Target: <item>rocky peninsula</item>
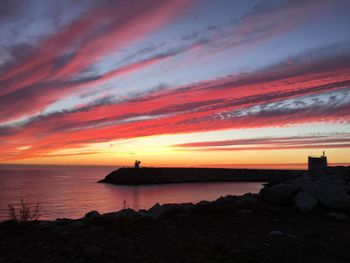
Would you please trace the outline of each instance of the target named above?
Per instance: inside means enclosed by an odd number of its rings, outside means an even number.
[[[136,211],[128,208],[120,211],[102,214],[93,210],[80,219],[58,219],[54,221],[43,221],[21,222],[7,221],[0,224],[0,262],[349,262],[350,226],[348,219],[350,212],[350,183],[348,171],[342,175],[313,175],[305,174],[280,183],[269,183],[257,194],[248,193],[242,196],[223,196],[214,201],[202,201],[198,203],[170,204],[156,204],[150,209]]]
[[[144,167],[142,168],[121,168],[108,174],[105,178],[99,181],[101,183],[106,183],[124,185],[164,184],[173,183],[200,182],[221,182],[230,181],[253,182],[279,182],[287,180],[300,175],[306,171],[298,170],[285,170],[263,169],[232,169],[210,168],[174,168],[152,167]]]

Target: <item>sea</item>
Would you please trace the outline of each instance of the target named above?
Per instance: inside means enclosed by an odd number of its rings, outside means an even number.
[[[262,187],[262,182],[224,182],[190,183],[136,186],[125,186],[96,183],[118,167],[94,166],[0,166],[0,222],[9,218],[9,204],[18,209],[21,201],[33,205],[39,203],[40,220],[52,220],[58,218],[81,218],[88,212],[94,210],[104,213],[116,211],[126,208],[131,208],[137,210],[150,208],[155,204],[197,202],[204,200],[210,201],[229,194],[234,195],[240,195],[248,192],[257,193]]]

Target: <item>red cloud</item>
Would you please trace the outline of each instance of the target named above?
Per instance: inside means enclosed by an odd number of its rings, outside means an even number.
[[[285,72],[278,71],[279,78],[272,73],[260,74],[255,74],[236,80],[231,78],[198,84],[191,87],[182,87],[177,89],[165,90],[117,104],[100,105],[75,111],[47,116],[7,133],[3,137],[4,141],[15,141],[15,144],[8,144],[9,152],[14,146],[27,145],[35,145],[31,148],[11,156],[11,158],[20,158],[46,155],[50,151],[67,148],[84,146],[89,143],[151,135],[205,131],[234,128],[238,129],[271,126],[281,126],[304,123],[317,122],[350,122],[349,116],[350,106],[349,102],[341,104],[336,101],[326,104],[312,104],[300,108],[267,110],[228,118],[220,118],[220,113],[245,109],[254,106],[294,98],[331,91],[347,91],[349,84],[349,70],[342,67],[338,69],[314,71],[316,65],[310,65],[311,73],[301,72],[299,68],[295,69],[300,75],[296,75],[289,67]],[[134,117],[150,116],[139,120]],[[300,144],[292,147],[302,147]]]
[[[113,77],[120,76],[151,65],[168,57],[159,57],[127,65],[119,69],[114,70],[96,79],[83,83],[68,83],[64,80],[89,67],[108,51],[117,50],[122,45],[136,41],[161,27],[172,18],[178,16],[178,11],[186,4],[186,0],[175,0],[169,1],[153,0],[145,2],[108,2],[103,6],[84,15],[62,30],[41,43],[31,58],[1,76],[0,81],[14,80],[0,91],[0,111],[5,113],[0,117],[0,121],[12,121],[22,117],[30,116],[43,110],[49,105],[66,96],[75,92],[80,89],[105,81]],[[283,19],[283,23],[275,23],[286,12],[292,14],[307,13],[314,9],[323,7],[319,2],[300,6],[291,4],[283,5],[279,8],[268,11],[254,13],[244,18],[235,30],[238,35],[255,34],[260,30],[257,22],[266,18],[273,17],[274,24],[278,26],[267,31],[263,36],[267,38],[292,27],[291,22]],[[76,53],[58,68],[54,67],[55,60],[62,60],[62,55],[73,48],[75,44],[78,48]],[[208,94],[202,90],[194,91],[187,96],[203,96],[203,101]],[[201,43],[196,43],[188,49],[194,49]],[[18,75],[24,75],[25,77],[18,79]],[[176,97],[171,99],[175,101]]]
[[[108,51],[116,50],[122,46],[139,39],[161,27],[173,17],[181,7],[183,7],[186,1],[184,0],[178,0],[166,1],[155,0],[151,1],[148,1],[143,4],[135,4],[135,2],[129,2],[125,8],[129,12],[125,14],[125,10],[117,10],[120,14],[111,14],[112,17],[116,17],[118,18],[118,23],[106,34],[92,40],[79,49],[79,51],[69,63],[53,77],[56,78],[68,77],[86,68],[95,62]],[[119,22],[121,18],[122,23]]]
[[[108,51],[115,50],[122,45],[129,44],[160,28],[172,18],[178,16],[178,10],[185,5],[187,1],[183,0],[162,1],[158,0],[143,2],[109,2],[104,6],[83,16],[61,31],[42,42],[37,48],[32,57],[0,76],[3,87],[0,91],[0,112],[5,113],[0,116],[0,121],[10,121],[37,113],[43,110],[49,105],[64,97],[85,87],[97,84],[111,78],[132,72],[138,69],[152,65],[165,57],[151,59],[128,65],[110,72],[95,80],[79,83],[66,82],[67,78],[90,66]],[[58,60],[62,60],[62,55],[75,45],[79,45],[79,51],[62,66],[55,69],[54,65]]]
[[[344,56],[301,64],[296,63],[283,65],[240,77],[231,77],[203,82],[192,85],[163,90],[118,103],[112,104],[88,106],[73,110],[30,119],[27,123],[14,127],[0,128],[1,146],[5,157],[9,159],[20,159],[38,156],[45,156],[49,153],[56,150],[83,146],[89,143],[151,135],[205,131],[235,128],[239,129],[256,127],[279,126],[311,122],[349,122],[350,103],[321,105],[311,105],[295,109],[262,111],[233,117],[221,118],[224,114],[280,101],[332,91],[343,91],[349,89],[350,81],[350,63],[349,56]],[[110,4],[81,18],[58,34],[49,38],[40,45],[35,55],[20,65],[4,74],[0,80],[12,83],[0,93],[0,121],[7,121],[40,111],[58,99],[83,87],[86,83],[68,83],[61,80],[86,68],[98,59],[100,54],[119,47],[118,43],[134,41],[160,27],[171,18],[170,14],[182,6],[185,1],[165,1],[156,0],[144,2],[149,5],[143,14],[133,2],[127,3],[134,12],[126,14],[122,21],[106,21],[106,26],[101,22],[106,15],[115,10]],[[107,79],[132,72],[140,68],[147,67],[167,57],[163,56],[130,64],[110,72],[99,78],[91,80],[86,84],[96,84]],[[79,52],[69,59],[67,63],[57,70],[54,77],[46,77],[53,72],[53,61],[69,48],[72,42],[76,42],[80,47]],[[20,151],[14,149],[23,145],[33,145],[28,149]],[[19,75],[19,82],[10,82]],[[160,15],[153,15],[154,10]]]

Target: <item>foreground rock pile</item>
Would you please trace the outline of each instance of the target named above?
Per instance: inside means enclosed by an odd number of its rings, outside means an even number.
[[[300,176],[288,181],[275,185],[264,187],[260,192],[260,196],[261,200],[272,205],[283,206],[288,206],[293,205],[298,208],[302,212],[310,212],[320,207],[324,207],[335,210],[344,211],[350,210],[350,183],[342,178],[341,176],[328,175],[320,176],[312,176],[305,174],[304,176]]]
[[[136,211],[130,208],[121,210],[120,211],[101,214],[97,211],[92,211],[88,213],[82,218],[74,221],[77,222],[95,222],[111,223],[117,220],[141,220],[154,221],[167,219],[176,216],[184,216],[192,214],[198,214],[212,212],[234,212],[242,214],[245,213],[252,213],[253,210],[264,210],[269,209],[274,211],[278,209],[261,201],[258,194],[248,193],[242,196],[235,196],[231,195],[223,196],[212,202],[206,201],[202,201],[198,203],[165,204],[161,205],[157,203],[154,206],[147,210],[143,209]]]
[[[223,196],[212,202],[202,201],[198,203],[168,204],[156,204],[147,210],[124,209],[120,211],[103,214],[93,210],[80,219],[58,219],[54,221],[37,221],[26,223],[6,222],[0,223],[0,262],[211,262],[350,262],[350,225],[347,219],[350,211],[349,191],[348,182],[341,177],[311,177],[306,175],[275,185],[266,185],[259,194],[246,194],[242,196]]]
[[[119,219],[140,219],[157,220],[167,218],[178,214],[183,215],[194,213],[215,211],[236,212],[241,214],[264,210],[273,211],[288,207],[291,208],[296,208],[303,213],[315,211],[319,208],[330,210],[328,216],[337,219],[342,220],[346,219],[346,215],[339,212],[345,212],[350,211],[350,182],[344,180],[341,176],[327,175],[317,177],[306,174],[273,186],[268,184],[261,190],[259,194],[253,194],[249,193],[242,196],[236,196],[228,195],[220,198],[213,202],[203,201],[196,204],[191,203],[177,204],[157,204],[148,210],[143,210],[135,211],[131,209],[126,209],[116,212],[101,214],[96,211],[92,211],[80,220],[85,221],[100,221],[107,222]]]

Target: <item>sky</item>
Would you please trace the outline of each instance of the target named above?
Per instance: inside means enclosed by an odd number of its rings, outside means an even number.
[[[269,1],[193,0],[141,0],[137,1],[99,0],[1,0],[0,8],[0,164],[60,164],[133,165],[136,158],[145,166],[175,166],[262,167],[272,165],[284,167],[305,163],[309,155],[321,155],[325,150],[331,164],[350,164],[350,32],[349,0],[273,0]]]

